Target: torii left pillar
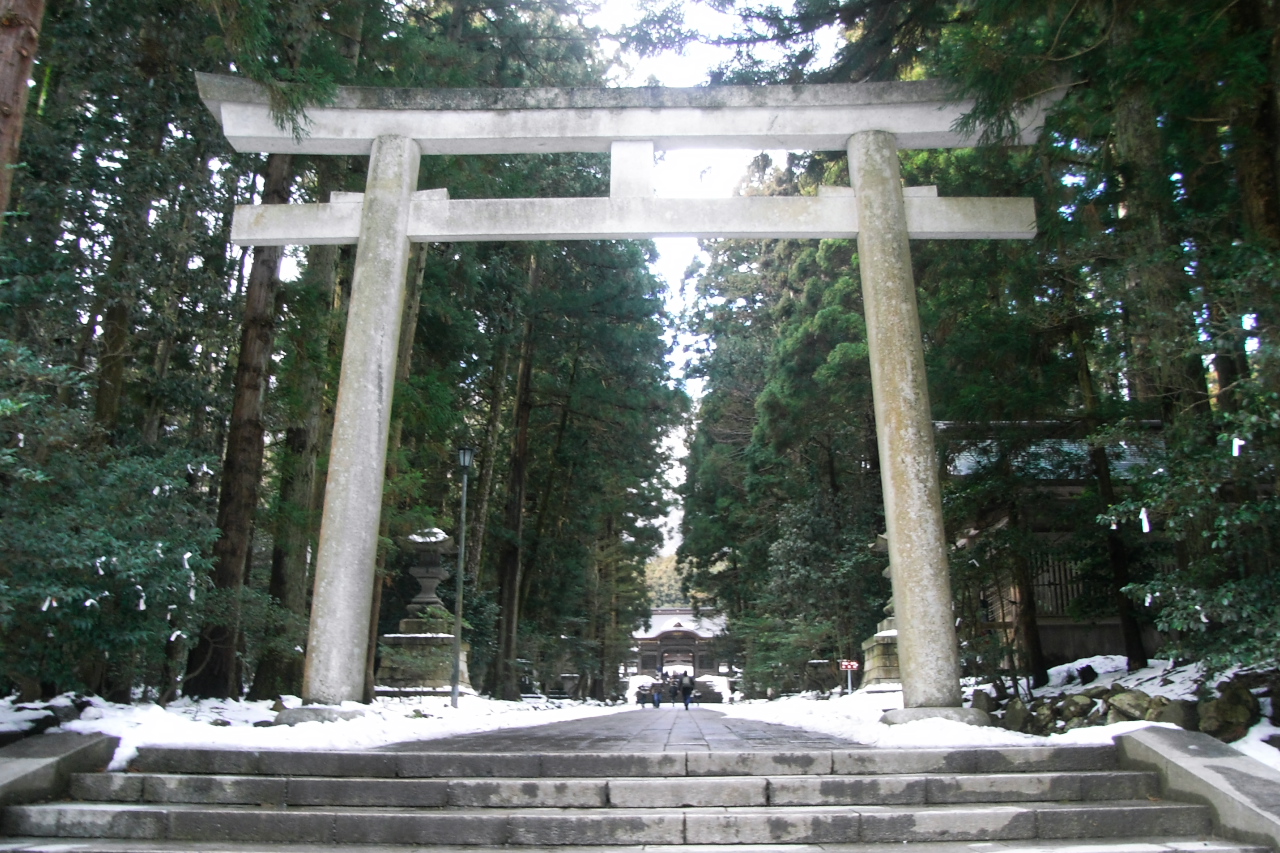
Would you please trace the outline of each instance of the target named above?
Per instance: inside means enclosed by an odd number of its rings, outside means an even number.
[[[346,331],[315,574],[309,641],[302,695],[307,703],[331,704],[362,699],[369,633],[368,625],[374,579],[371,569],[375,562],[397,354],[410,243],[407,235],[411,200],[416,187],[421,154],[416,141],[400,136],[379,136],[373,143],[363,204]]]
[[[902,679],[904,708],[886,713],[883,722],[898,723],[937,716],[979,725],[989,722],[985,713],[961,706],[958,646],[954,622],[940,484],[896,138],[891,132],[872,130],[852,135],[846,148],[859,219],[858,251],[865,310],[878,445]]]

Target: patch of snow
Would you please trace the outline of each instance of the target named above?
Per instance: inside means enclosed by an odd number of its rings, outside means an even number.
[[[395,633],[390,634],[383,634],[382,637],[409,638],[452,638],[454,634],[448,633],[413,633],[409,634]]]
[[[860,690],[848,695],[817,702],[811,693],[765,702],[752,702],[719,708],[729,716],[793,726],[881,748],[960,748],[994,746],[1109,744],[1116,735],[1146,726],[1167,724],[1132,722],[1108,726],[1077,729],[1067,733],[1042,737],[1014,732],[995,727],[977,727],[942,719],[928,719],[892,726],[878,722],[885,711],[902,707],[902,694],[898,692],[865,692]]]
[[[25,731],[32,728],[34,721],[47,716],[49,712],[41,709],[29,710],[10,709],[0,717],[0,732],[16,732]]]
[[[1147,726],[1177,727],[1172,724],[1138,721],[1080,728],[1046,736],[1029,735],[994,727],[975,727],[938,718],[891,726],[878,722],[884,711],[902,707],[901,685],[879,684],[825,700],[810,693],[770,701],[760,700],[718,707],[729,716],[793,726],[881,748],[933,747],[940,748],[1047,745],[1103,745],[1112,743],[1116,736]],[[1125,656],[1108,655],[1082,659],[1050,670],[1050,684],[1032,692],[1037,696],[1052,696],[1079,691],[1087,686],[1120,686],[1171,699],[1195,699],[1205,675],[1199,663],[1175,668],[1170,660],[1151,660],[1148,666],[1129,674]],[[1264,742],[1269,738],[1280,736],[1280,728],[1270,723],[1271,702],[1261,699],[1263,718],[1242,740],[1228,745],[1268,766],[1280,771],[1280,750]],[[1076,672],[1088,664],[1099,676],[1088,685],[1080,685]],[[1214,686],[1229,680],[1237,670],[1229,670],[1210,679]],[[987,685],[968,685],[966,695]]]
[[[302,723],[292,726],[254,726],[275,719],[271,701],[210,700],[178,700],[164,707],[151,703],[121,706],[92,696],[80,719],[51,730],[109,734],[121,738],[109,769],[122,770],[142,746],[205,747],[259,749],[354,750],[372,748],[400,742],[426,740],[500,729],[567,721],[619,712],[627,706],[577,701],[505,702],[463,693],[455,710],[448,695],[377,699],[371,706],[344,702],[341,707],[368,711],[361,719]],[[286,707],[298,707],[302,701],[296,697],[284,697]],[[0,707],[0,721],[8,717]]]

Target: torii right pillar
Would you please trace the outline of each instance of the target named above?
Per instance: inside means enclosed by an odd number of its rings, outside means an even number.
[[[857,133],[848,142],[848,158],[859,223],[858,251],[864,303],[896,623],[904,708],[886,713],[883,722],[900,723],[936,716],[978,725],[990,723],[985,712],[961,706],[959,654],[953,611],[939,475],[896,139],[892,133],[874,130]]]

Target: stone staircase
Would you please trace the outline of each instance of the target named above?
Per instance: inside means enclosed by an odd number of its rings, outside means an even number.
[[[4,810],[5,850],[197,850],[218,841],[223,849],[270,849],[270,845],[595,846],[770,844],[875,844],[913,842],[968,842],[944,847],[971,850],[974,842],[1006,842],[999,847],[1101,851],[1209,850],[1258,853],[1266,849],[1210,840],[1211,814],[1206,806],[1161,800],[1155,774],[1120,770],[1114,747],[1032,748],[605,753],[485,753],[402,751],[322,752],[149,748],[141,750],[128,772],[73,775],[70,801],[11,806]],[[80,842],[50,845],[53,838]]]

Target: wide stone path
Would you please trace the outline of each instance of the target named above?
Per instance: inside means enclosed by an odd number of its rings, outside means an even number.
[[[578,720],[422,741],[394,744],[381,749],[393,751],[468,752],[476,753],[651,752],[724,752],[854,749],[864,746],[855,742],[783,725],[728,717],[720,712],[704,708],[693,708],[687,711],[679,704],[673,707],[664,704],[660,709],[646,708]]]

